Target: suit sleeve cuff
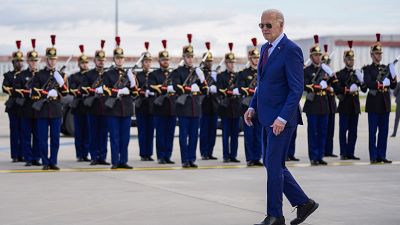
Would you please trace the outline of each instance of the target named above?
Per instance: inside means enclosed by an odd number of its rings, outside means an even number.
[[[280,117],[278,117],[278,121],[279,120],[286,125],[287,121],[284,119]]]

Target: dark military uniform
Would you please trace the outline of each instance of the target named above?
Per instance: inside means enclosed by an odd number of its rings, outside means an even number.
[[[74,98],[70,106],[72,109],[72,113],[74,117],[74,131],[75,143],[76,157],[78,161],[89,161],[88,156],[90,148],[91,135],[90,134],[88,111],[83,101],[84,99],[84,95],[88,95],[88,91],[84,88],[87,86],[86,81],[87,71],[82,71],[81,71],[71,75],[68,79],[68,82],[70,90],[70,94],[72,94]]]
[[[252,120],[253,126],[249,126],[245,123],[243,123],[244,133],[244,144],[245,150],[246,160],[249,166],[256,165],[254,164],[260,162],[262,149],[261,148],[261,133],[262,127],[258,119],[257,115],[256,113]],[[254,93],[257,83],[257,68],[249,67],[239,72],[238,76],[237,85],[242,95],[244,96],[242,104],[242,116],[250,105],[248,105]]]
[[[218,113],[221,118],[222,127],[223,143],[223,158],[224,162],[237,162],[238,136],[240,131],[239,124],[240,118],[242,115],[241,96],[235,95],[232,94],[233,89],[237,88],[236,83],[238,74],[235,72],[230,72],[226,70],[217,76],[217,86],[220,97],[220,104],[219,108]]]
[[[138,81],[138,87],[139,95],[136,101],[135,108],[135,112],[137,124],[139,145],[140,155],[143,161],[152,161],[153,150],[154,134],[154,128],[153,117],[150,110],[151,103],[151,99],[148,95],[147,97],[145,92],[149,90],[148,82],[149,78],[149,71],[140,71],[136,77]]]
[[[155,95],[151,105],[152,112],[154,119],[154,124],[156,131],[156,149],[158,161],[162,164],[167,163],[173,163],[171,160],[176,123],[176,115],[175,104],[176,96],[174,92],[167,92],[167,87],[172,84],[170,72],[168,69],[160,68],[149,74],[149,90],[155,93]],[[165,50],[160,52],[159,57],[164,58],[168,58],[168,54]],[[167,55],[163,55],[165,51]]]

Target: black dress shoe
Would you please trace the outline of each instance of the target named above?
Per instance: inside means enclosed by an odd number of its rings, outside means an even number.
[[[202,160],[209,160],[209,157],[207,156],[202,156]]]
[[[175,162],[169,159],[165,159],[165,162],[168,164],[175,164]]]
[[[35,160],[33,162],[32,160],[32,165],[35,166],[42,166],[42,165],[39,161]]]
[[[217,160],[218,158],[211,155],[208,157],[210,160]]]
[[[372,160],[371,159],[370,164],[379,164],[381,163],[376,160]]]
[[[159,159],[158,162],[160,164],[166,164],[166,160],[164,159]]]
[[[184,162],[186,163],[182,163],[182,167],[185,168],[190,168],[190,166],[189,162]]]
[[[278,218],[279,217],[273,217],[269,216],[265,218],[262,222],[258,224],[253,224],[256,225],[285,225],[285,218],[283,216]]]
[[[91,160],[87,157],[83,157],[83,161],[86,162],[90,162]]]
[[[313,160],[310,161],[310,162],[312,166],[318,166],[319,165],[319,161]]]
[[[230,159],[223,159],[223,163],[229,163],[230,161]]]
[[[49,170],[49,166],[48,165],[44,165],[42,169],[43,170]]]
[[[98,161],[94,160],[93,159],[89,165],[97,165],[98,163]]]
[[[240,160],[239,160],[235,158],[231,158],[230,161],[230,162],[239,163],[240,163]]]
[[[110,163],[105,161],[106,160],[98,160],[97,163],[99,165],[112,165]]]
[[[148,161],[154,161],[154,159],[150,156],[149,158],[148,156]]]
[[[392,162],[392,161],[385,159],[383,159],[382,162],[387,164],[391,164]]]
[[[348,156],[348,159],[353,160],[360,160],[360,158],[355,156]]]
[[[307,217],[311,215],[319,206],[320,205],[313,200],[311,199],[310,198],[309,202],[303,205],[298,206],[297,209],[297,217],[290,222],[291,225],[296,225],[301,223],[305,221]]]
[[[389,137],[396,137],[396,134],[393,134]]]
[[[49,169],[54,170],[60,170],[60,168],[55,165],[49,165]]]
[[[288,156],[287,161],[300,161],[300,159],[294,157],[294,156],[293,157],[289,157]]]
[[[27,162],[26,161],[25,166],[28,167],[32,166],[32,162]]]
[[[118,168],[123,169],[133,169],[133,167],[125,163],[126,164],[120,164],[118,167]]]
[[[111,169],[115,170],[113,169],[118,169],[120,167],[117,165],[113,165],[112,164]]]
[[[16,158],[12,158],[12,162],[14,163],[18,162],[18,159]]]
[[[340,156],[340,160],[349,160],[349,157],[347,156],[342,156],[344,155]]]
[[[83,162],[84,161],[83,158],[77,158],[77,162]]]
[[[248,161],[247,164],[248,168],[249,167],[255,166],[255,165],[254,161]]]
[[[193,168],[198,168],[198,165],[193,162],[189,162],[190,167]]]
[[[333,154],[326,154],[323,156],[328,157],[339,157],[337,155]]]
[[[319,165],[328,165],[328,163],[327,162],[323,160],[320,160],[318,161]]]
[[[24,158],[22,157],[18,157],[17,160],[17,162],[25,162]]]
[[[151,161],[147,158],[149,157],[141,157],[141,161]]]
[[[261,167],[265,165],[259,161],[254,161],[254,165],[257,166],[261,166]]]

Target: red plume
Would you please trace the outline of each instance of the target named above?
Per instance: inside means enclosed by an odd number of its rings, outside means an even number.
[[[348,43],[349,48],[351,49],[353,45],[353,41],[351,40],[349,40]]]
[[[101,40],[101,49],[103,49],[105,44],[105,40]]]
[[[52,35],[50,36],[51,38],[51,42],[53,46],[55,45],[56,35]]]
[[[328,45],[326,44],[324,44],[324,51],[327,52],[328,52]]]
[[[257,45],[257,39],[256,38],[252,38],[251,40],[254,47],[258,46]]]
[[[35,49],[36,45],[36,39],[31,39],[32,48]]]
[[[147,51],[149,47],[149,42],[144,42],[144,45],[146,49]]]
[[[229,45],[228,46],[231,52],[232,52],[233,47],[233,43],[231,42],[227,44]]]
[[[376,36],[377,42],[381,42],[380,41],[381,34],[380,33],[376,33]]]
[[[118,36],[116,36],[115,39],[117,46],[120,46],[120,37]]]
[[[83,55],[84,52],[84,45],[79,45],[80,50]]]
[[[21,42],[22,41],[18,40],[16,42],[17,49],[19,50],[21,46]]]
[[[167,40],[162,40],[162,44],[165,50],[167,47]]]
[[[187,38],[190,45],[192,41],[192,34],[187,34]]]
[[[205,47],[206,45],[207,50],[210,50],[210,42],[205,42]]]
[[[318,35],[314,35],[314,43],[317,44],[319,43],[319,39]]]

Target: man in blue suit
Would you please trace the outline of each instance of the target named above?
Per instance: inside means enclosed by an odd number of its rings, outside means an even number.
[[[285,159],[293,133],[299,122],[301,116],[298,105],[303,92],[303,62],[302,51],[297,45],[287,38],[283,32],[284,22],[284,16],[280,11],[273,9],[262,12],[260,27],[264,37],[268,42],[261,47],[261,56],[258,67],[258,77],[257,88],[250,105],[244,116],[246,124],[252,126],[251,120],[256,111],[260,122],[262,126],[262,144],[263,162],[267,171],[267,217],[258,225],[284,225],[285,221],[282,210],[282,197],[283,192],[293,207],[297,207],[297,218],[291,221],[292,225],[301,223],[318,208],[318,204],[306,195],[285,166]]]

